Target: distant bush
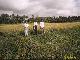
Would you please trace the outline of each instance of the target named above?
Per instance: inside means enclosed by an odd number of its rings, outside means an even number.
[[[53,23],[67,22],[75,22],[79,21],[80,23],[80,16],[67,16],[69,17],[61,16],[57,17],[53,16],[55,17],[37,17],[37,22],[40,22],[42,18],[44,21],[44,22]],[[22,16],[16,15],[12,14],[12,15],[5,14],[1,14],[0,19],[0,24],[14,24],[21,23],[26,19],[24,18],[28,18],[29,17],[24,15]],[[30,23],[34,22],[34,18],[31,18],[27,21]]]

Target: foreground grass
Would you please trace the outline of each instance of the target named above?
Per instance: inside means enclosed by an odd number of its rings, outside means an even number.
[[[21,26],[21,24],[15,25],[6,25],[6,27],[3,23],[3,25],[0,25],[0,29],[1,27],[0,32],[0,58],[3,59],[38,59],[36,60],[42,59],[46,59],[61,60],[79,60],[80,58],[80,23],[78,22],[74,23],[55,23],[51,24],[47,23],[46,24],[47,27],[45,27],[46,31],[45,34],[41,35],[43,34],[33,35],[33,33],[30,33],[29,36],[25,37],[24,37],[23,33],[23,29],[22,28],[24,27],[20,28]],[[31,28],[30,31],[31,32],[32,32]],[[31,26],[32,28],[32,23]],[[13,30],[14,28],[14,32]],[[8,27],[10,28],[7,28]]]

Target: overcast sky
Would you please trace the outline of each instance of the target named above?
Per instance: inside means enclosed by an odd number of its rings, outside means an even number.
[[[79,12],[80,6],[80,0],[0,0],[0,15],[2,13],[6,13],[10,14],[13,13],[23,15],[23,14],[27,15],[30,14],[28,15],[32,14],[42,16],[60,16],[58,15],[67,16],[71,15],[69,16],[76,15],[80,15],[80,10]]]

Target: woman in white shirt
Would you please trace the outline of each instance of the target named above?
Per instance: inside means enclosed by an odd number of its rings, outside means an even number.
[[[29,25],[28,23],[24,23],[24,27],[25,37],[27,35],[28,37]]]
[[[24,28],[25,37],[26,36],[28,36],[29,27],[29,23],[28,25],[27,20],[25,20],[23,24]]]

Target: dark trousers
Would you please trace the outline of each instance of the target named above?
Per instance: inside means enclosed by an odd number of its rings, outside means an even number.
[[[37,35],[37,25],[35,25],[34,27],[33,25],[33,30],[35,35]]]

